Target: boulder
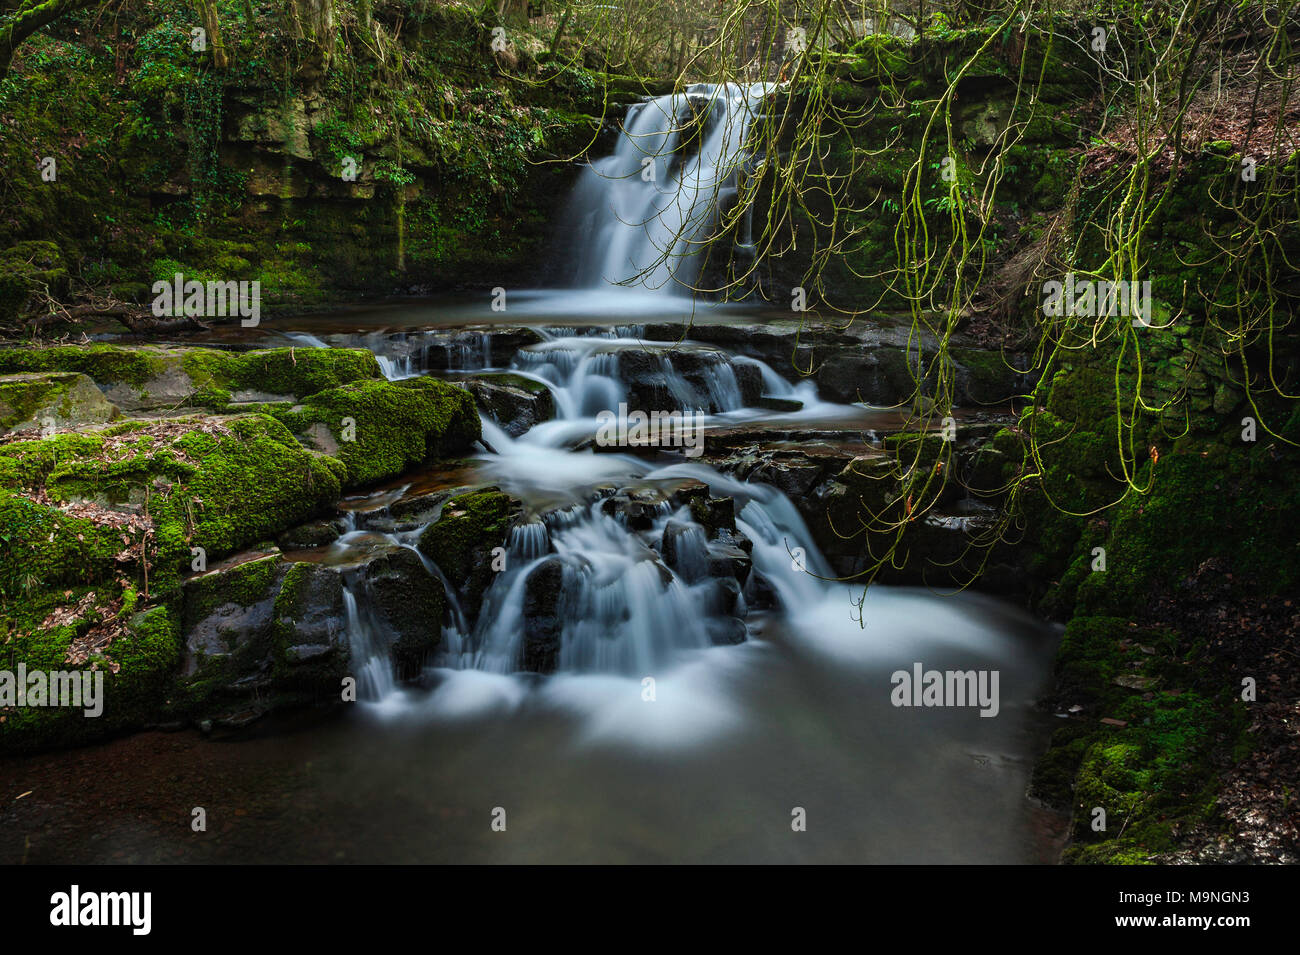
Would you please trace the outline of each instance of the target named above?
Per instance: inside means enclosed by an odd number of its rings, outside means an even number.
[[[403,547],[389,551],[367,564],[364,571],[366,593],[377,618],[391,639],[391,655],[399,678],[408,679],[417,675],[429,657],[439,646],[442,636],[442,623],[448,608],[442,582],[427,570],[418,554],[410,548]]]
[[[118,409],[105,398],[88,376],[74,372],[35,372],[0,375],[0,433],[20,431],[70,429],[111,421],[120,415]]]
[[[493,567],[493,549],[506,546],[510,529],[518,520],[523,505],[494,486],[455,496],[444,504],[437,520],[424,531],[419,540],[419,550],[432,560],[459,594],[462,607],[469,619],[476,619],[483,595],[496,573]]]
[[[519,666],[526,671],[540,673],[553,673],[559,662],[563,626],[562,605],[565,565],[559,557],[553,556],[546,559],[530,572],[525,584],[523,615],[523,636]]]
[[[518,437],[539,423],[553,418],[555,413],[554,400],[549,388],[533,380],[509,373],[467,379],[463,383],[473,396],[478,408],[512,437]]]

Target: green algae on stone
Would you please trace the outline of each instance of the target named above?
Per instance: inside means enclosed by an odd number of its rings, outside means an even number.
[[[473,616],[488,586],[495,575],[493,550],[506,545],[510,528],[516,523],[520,512],[520,503],[494,486],[456,496],[443,505],[439,519],[424,531],[419,540],[419,549],[434,562],[451,584],[465,594],[466,612]]]
[[[117,416],[118,411],[95,386],[91,379],[82,374],[63,372],[35,372],[20,374],[0,375],[0,432],[39,429],[62,429],[107,422]]]
[[[480,420],[471,395],[466,390],[428,377],[395,382],[383,380],[357,382],[313,394],[295,407],[270,411],[310,446],[342,461],[346,468],[346,484],[350,487],[367,485],[402,473],[409,467],[466,451],[480,436]]]

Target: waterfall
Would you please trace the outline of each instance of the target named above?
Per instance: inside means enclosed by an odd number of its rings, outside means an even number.
[[[775,604],[778,614],[796,613],[827,601],[829,569],[792,501],[774,487],[737,480],[697,461],[672,463],[604,450],[572,450],[595,434],[597,415],[625,401],[662,403],[723,416],[750,414],[745,394],[801,395],[815,400],[815,385],[792,386],[761,361],[694,344],[671,347],[624,336],[630,329],[549,328],[539,343],[518,346],[507,367],[516,374],[547,384],[555,398],[556,420],[541,423],[514,439],[487,417],[481,419],[483,436],[494,450],[478,462],[479,479],[525,502],[526,516],[507,532],[504,567],[494,575],[475,618],[463,613],[453,585],[415,545],[426,526],[394,533],[385,527],[386,504],[346,515],[346,532],[334,546],[344,552],[355,546],[396,545],[414,550],[448,595],[448,621],[426,621],[429,627],[443,626],[441,647],[432,663],[442,670],[506,675],[526,671],[640,677],[673,665],[685,655],[746,640],[749,607]],[[348,631],[363,699],[375,701],[397,694],[388,636],[371,609],[366,589],[352,580],[345,591]],[[431,331],[387,335],[369,344],[390,376],[429,362],[429,355],[461,356],[470,364],[490,362],[490,342],[476,333]],[[703,526],[678,490],[689,485],[713,498],[731,498],[735,529]],[[401,497],[401,489],[385,493],[385,499]]]
[[[583,172],[573,194],[568,219],[584,240],[578,255],[577,285],[597,289],[610,284],[636,286],[666,294],[689,294],[700,273],[699,250],[718,224],[722,207],[737,194],[739,173],[747,159],[745,147],[751,125],[769,88],[768,84],[695,84],[683,92],[655,98],[630,106],[614,154],[592,162]]]

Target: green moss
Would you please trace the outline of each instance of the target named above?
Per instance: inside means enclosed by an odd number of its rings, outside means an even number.
[[[139,596],[132,586],[120,592],[112,585],[94,588],[81,587],[59,594],[41,594],[24,607],[7,604],[0,612],[0,626],[8,635],[4,667],[13,671],[21,661],[29,672],[98,670],[103,680],[102,713],[98,716],[86,717],[84,709],[28,706],[0,712],[0,752],[23,752],[90,741],[121,730],[138,728],[164,713],[180,651],[179,625],[167,606],[157,606],[142,612],[133,612]],[[121,598],[116,619],[126,624],[102,653],[93,654],[84,665],[70,665],[66,658],[73,641],[96,625],[108,622],[109,604]],[[98,599],[88,613],[66,625],[44,627],[40,625],[52,609],[78,606],[81,599],[92,594]]]
[[[0,320],[13,318],[25,312],[34,294],[44,292],[57,296],[65,293],[68,283],[68,270],[60,250],[56,243],[46,240],[31,240],[20,242],[0,252]]]
[[[246,607],[265,599],[283,571],[281,554],[275,553],[254,559],[242,561],[233,567],[216,569],[187,580],[185,584],[184,617],[186,630],[224,604],[233,604]]]
[[[394,383],[382,380],[358,382],[314,394],[293,409],[271,412],[300,436],[339,458],[346,467],[348,486],[364,485],[401,474],[410,466],[464,451],[480,436],[480,420],[471,395],[465,390],[431,378],[418,378]]]
[[[357,349],[282,348],[239,353],[202,349],[187,349],[181,362],[201,395],[219,396],[224,393],[245,390],[302,397],[354,382],[383,377],[378,362],[370,351]]]
[[[449,581],[465,595],[469,611],[474,611],[495,573],[492,567],[493,548],[505,546],[509,530],[518,517],[521,506],[514,499],[494,487],[459,495],[444,505],[438,520],[424,531],[419,542],[419,549],[431,559]]]
[[[0,348],[0,373],[48,371],[78,372],[87,376],[101,386],[122,383],[139,386],[160,374],[165,368],[164,358],[155,350],[147,348],[131,348],[114,345],[97,344],[93,345],[69,345],[38,348]]]
[[[227,553],[263,540],[319,514],[341,494],[337,467],[323,457],[303,450],[283,425],[263,415],[247,415],[227,421],[232,436],[220,437],[193,430],[176,441],[179,448],[202,465],[193,476],[168,502],[169,518],[190,528],[189,539],[207,549],[209,556]]]

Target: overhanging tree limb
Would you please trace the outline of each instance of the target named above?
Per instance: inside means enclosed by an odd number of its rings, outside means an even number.
[[[42,2],[27,0],[17,6],[0,29],[0,80],[7,75],[15,50],[32,34],[67,14],[93,5],[96,0],[46,0]]]

